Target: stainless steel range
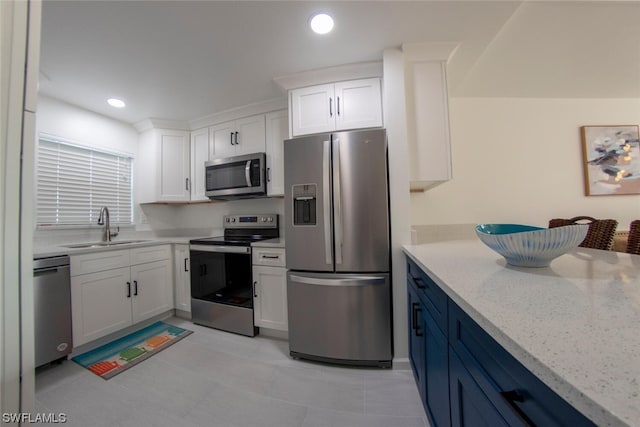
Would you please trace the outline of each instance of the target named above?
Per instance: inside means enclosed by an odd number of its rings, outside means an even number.
[[[279,237],[278,214],[254,214],[252,215],[228,215],[224,217],[224,236],[190,240],[191,297],[192,321],[195,323],[247,336],[255,336],[259,329],[254,325],[253,304],[252,253],[251,242]]]

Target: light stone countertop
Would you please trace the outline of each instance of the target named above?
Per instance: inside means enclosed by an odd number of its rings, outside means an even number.
[[[599,426],[640,426],[640,255],[580,248],[555,259],[548,268],[523,268],[507,266],[503,258],[477,240],[463,240],[404,246],[404,251],[440,285],[450,298],[520,362],[553,390]]]
[[[269,239],[256,242],[254,242],[250,245],[253,247],[268,247],[285,248],[285,242],[284,238],[272,238],[274,239]]]
[[[121,245],[116,245],[99,247],[79,248],[69,248],[64,245],[73,245],[76,243],[63,243],[59,245],[42,245],[34,247],[33,258],[40,258],[64,255],[76,255],[114,250],[121,250],[149,246],[153,246],[165,244],[189,244],[189,240],[194,239],[194,237],[164,237],[162,238],[143,238],[139,239],[133,238],[131,240],[142,240],[139,242]],[[130,239],[114,239],[114,243],[120,240],[128,240]]]

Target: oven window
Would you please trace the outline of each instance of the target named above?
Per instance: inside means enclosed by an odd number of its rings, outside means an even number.
[[[238,254],[197,251],[191,250],[191,298],[250,308],[253,306],[251,254]]]
[[[246,161],[240,161],[242,162],[237,162],[212,166],[208,166],[206,169],[206,187],[207,191],[222,190],[227,189],[247,187],[246,168]]]

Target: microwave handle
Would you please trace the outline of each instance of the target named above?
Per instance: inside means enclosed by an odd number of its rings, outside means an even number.
[[[245,171],[245,175],[247,186],[247,187],[251,187],[252,186],[251,177],[251,160],[249,160],[246,162]]]

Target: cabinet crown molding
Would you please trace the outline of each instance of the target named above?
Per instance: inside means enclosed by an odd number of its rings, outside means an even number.
[[[347,64],[333,67],[311,70],[279,77],[275,77],[273,81],[285,90],[289,90],[298,88],[342,81],[376,77],[383,77],[383,65],[382,61],[376,61],[370,62]]]
[[[155,128],[165,129],[180,130],[190,130],[189,123],[183,121],[179,121],[167,119],[152,118],[148,118],[134,124],[134,126],[139,133]]]
[[[285,109],[287,108],[287,97],[282,97],[280,98],[276,98],[265,101],[254,103],[212,114],[196,119],[190,121],[190,129],[195,130],[238,119],[255,115],[268,113],[274,111]]]

